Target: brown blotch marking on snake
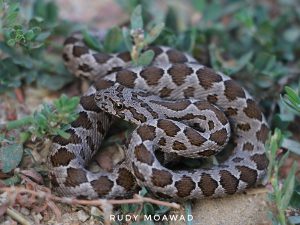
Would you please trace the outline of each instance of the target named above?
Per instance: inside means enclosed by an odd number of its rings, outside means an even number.
[[[189,75],[193,73],[193,69],[188,66],[184,64],[174,64],[170,69],[169,67],[168,72],[171,76],[174,83],[179,86],[185,83],[185,78]]]
[[[184,143],[178,141],[174,141],[173,146],[172,146],[174,150],[186,150],[187,148],[184,144]]]
[[[209,68],[206,67],[198,69],[196,73],[199,81],[199,84],[205,89],[211,88],[212,87],[214,83],[223,81],[222,80],[222,77],[219,75],[213,70]]]
[[[169,97],[171,94],[173,90],[174,89],[172,89],[166,87],[162,88],[159,92],[159,96],[163,98],[165,97]]]
[[[243,150],[248,151],[252,151],[254,149],[254,145],[252,143],[248,142],[246,142],[245,144],[244,142],[243,149]]]
[[[187,57],[181,52],[177,50],[173,49],[169,49],[166,53],[168,56],[170,62],[173,63],[183,63],[188,61]]]
[[[156,128],[152,126],[148,125],[142,125],[138,127],[137,132],[140,136],[142,140],[142,141],[149,140],[153,140],[155,137],[155,130]]]
[[[232,161],[237,163],[242,161],[243,159],[244,158],[236,157],[233,159],[232,160]]]
[[[142,122],[146,122],[147,118],[142,114],[137,112],[135,108],[131,108],[129,109],[135,119]]]
[[[152,172],[151,180],[154,185],[160,187],[164,187],[168,185],[172,184],[172,174],[169,172],[165,170],[159,170],[154,168],[153,167]]]
[[[163,137],[161,138],[160,139],[158,142],[159,145],[164,146],[166,145],[166,139]]]
[[[252,187],[254,186],[257,180],[257,175],[258,175],[256,170],[249,168],[245,166],[236,166],[236,167],[240,172],[240,177],[239,179],[247,183],[247,188]]]
[[[135,185],[135,179],[131,172],[124,168],[120,168],[118,172],[118,177],[116,181],[116,183],[124,188],[125,190],[130,191]]]
[[[64,60],[65,61],[67,62],[71,60],[70,59],[69,57],[65,52],[64,54],[63,52],[62,57]]]
[[[79,41],[77,38],[70,36],[72,37],[68,37],[64,42],[64,45],[71,44],[73,44]]]
[[[211,177],[211,175],[204,173],[203,173],[199,182],[198,181],[198,185],[202,192],[204,196],[208,197],[213,195],[214,194],[216,189],[218,186],[218,182]]]
[[[190,101],[188,100],[179,100],[176,102],[170,102],[160,101],[156,101],[152,100],[151,102],[168,108],[175,111],[180,111],[185,109],[190,105],[191,105]]]
[[[227,139],[227,136],[228,134],[225,128],[222,129],[217,131],[211,134],[209,139],[215,142],[219,145],[221,146],[224,145]]]
[[[73,129],[69,129],[65,131],[70,134],[69,138],[66,138],[68,139],[62,137],[58,135],[53,138],[53,142],[56,143],[57,143],[64,146],[65,145],[70,144],[68,143],[75,144],[80,144],[81,142],[81,140],[77,135]]]
[[[134,153],[138,161],[139,161],[143,163],[145,163],[151,166],[152,165],[154,161],[154,157],[153,156],[146,148],[143,144],[140,144],[135,147]]]
[[[129,52],[121,52],[123,53],[119,53],[117,56],[117,57],[122,59],[124,62],[128,62],[131,61],[131,57]]]
[[[225,115],[222,111],[219,110],[208,102],[200,101],[194,103],[196,107],[200,110],[208,110],[206,109],[213,111],[218,119],[223,125],[227,124],[228,121]]]
[[[177,195],[180,197],[186,197],[191,194],[191,192],[195,189],[196,185],[194,181],[193,181],[191,177],[184,175],[180,180],[175,182],[175,186],[177,190]]]
[[[99,196],[99,197],[103,197],[109,193],[114,185],[114,182],[111,180],[106,176],[101,176],[101,177],[97,179],[90,182],[92,186],[95,191]]]
[[[210,120],[208,122],[209,130],[215,129],[214,128],[214,122]]]
[[[160,47],[152,46],[150,47],[148,47],[147,50],[151,50],[155,53],[154,54],[155,57],[161,54],[163,51]]]
[[[160,121],[159,119],[157,125],[160,129],[164,130],[164,131],[168,136],[173,137],[180,131],[180,128],[172,122],[169,120],[160,119]]]
[[[203,157],[208,157],[216,154],[218,152],[211,150],[206,150],[202,152],[200,152],[199,151],[198,156]]]
[[[189,98],[194,97],[194,93],[195,89],[194,87],[189,87],[183,90],[184,96],[185,98]]]
[[[93,68],[86,64],[81,64],[83,65],[79,65],[78,68],[80,70],[84,72],[90,72],[94,69]]]
[[[256,136],[259,141],[263,142],[263,143],[267,140],[269,131],[268,127],[264,124],[262,124],[260,129],[261,130],[257,131]]]
[[[220,178],[220,182],[222,186],[225,190],[225,193],[229,194],[233,194],[236,193],[239,182],[239,180],[233,175],[228,171],[226,170],[221,170],[219,173],[221,177]]]
[[[139,172],[138,167],[134,165],[136,164],[132,163],[132,166],[135,177],[144,182],[145,180],[145,178],[143,174]]]
[[[249,123],[239,123],[241,124],[237,124],[237,128],[243,131],[249,131],[251,128]]]
[[[88,145],[91,151],[94,152],[96,150],[94,144],[92,137],[88,136],[86,138],[86,142]]]
[[[80,99],[80,103],[85,110],[89,111],[100,112],[101,110],[96,104],[94,97],[94,93],[93,95],[87,96],[82,96]]]
[[[137,77],[136,73],[133,72],[129,70],[124,70],[117,72],[116,77],[116,81],[120,83],[120,84],[125,86],[129,88],[133,88],[134,86],[134,81],[135,81]]]
[[[87,47],[78,46],[74,46],[73,49],[73,55],[76,57],[80,57],[81,55],[89,53],[89,51]]]
[[[142,102],[144,103],[141,103],[141,106],[144,108],[148,111],[149,111],[153,118],[156,119],[159,117],[157,113],[146,103]]]
[[[51,162],[54,167],[61,166],[67,166],[70,162],[72,160],[76,158],[76,156],[71,152],[66,149],[67,148],[62,147],[56,150],[58,151],[53,155],[49,158],[51,158]]]
[[[71,123],[71,126],[74,127],[82,127],[86,129],[90,129],[92,127],[92,123],[89,119],[87,113],[83,111],[82,111],[78,113],[80,114],[79,115],[76,120]]]
[[[236,116],[238,111],[238,109],[236,108],[228,107],[230,108],[226,108],[228,109],[224,112],[226,116]]]
[[[218,100],[217,95],[215,94],[213,95],[208,95],[207,97],[207,101],[213,104],[217,102]]]
[[[153,66],[149,66],[151,67],[147,67],[140,72],[141,77],[143,77],[148,85],[158,85],[159,80],[160,80],[164,73],[164,70],[160,68]]]
[[[82,169],[73,168],[71,167],[72,168],[67,168],[67,177],[65,182],[65,186],[68,187],[74,187],[79,186],[79,185],[88,181],[86,177],[86,174],[84,170]]]
[[[196,130],[189,127],[187,127],[184,131],[184,133],[187,137],[191,143],[191,144],[197,146],[201,146],[206,140],[207,142],[207,139],[200,135]]]
[[[224,94],[230,101],[237,99],[238,97],[243,98],[245,98],[245,93],[243,89],[242,89],[238,83],[232,80],[226,80],[224,83],[225,87]]]
[[[247,107],[243,108],[245,109],[243,110],[246,115],[250,118],[258,119],[260,122],[262,119],[262,115],[261,111],[255,102],[251,99],[247,99]]]
[[[114,85],[114,82],[109,80],[105,80],[101,78],[95,81],[97,82],[94,83],[94,87],[95,87],[97,91],[111,87]]]
[[[93,55],[93,56],[96,62],[100,64],[104,64],[105,63],[111,58],[112,58],[109,54],[101,53],[96,53],[94,54]]]
[[[204,115],[195,115],[191,113],[187,113],[189,114],[185,114],[185,115],[179,118],[182,120],[189,120],[197,118],[202,120],[206,120],[206,116]],[[175,117],[174,119],[176,119]]]
[[[258,171],[259,170],[265,170],[267,168],[268,164],[268,160],[265,154],[256,154],[252,156],[251,159],[252,160],[256,163]]]

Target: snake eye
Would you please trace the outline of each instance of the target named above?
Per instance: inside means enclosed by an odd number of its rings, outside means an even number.
[[[116,109],[121,110],[123,109],[123,104],[121,103],[116,103],[116,106],[115,104]]]

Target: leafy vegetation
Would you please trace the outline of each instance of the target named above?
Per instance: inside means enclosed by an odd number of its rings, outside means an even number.
[[[131,16],[128,27],[113,27],[109,29],[103,41],[99,41],[85,29],[58,18],[58,7],[51,1],[41,1],[35,0],[30,4],[23,4],[19,1],[0,0],[0,94],[11,95],[13,89],[34,85],[57,91],[72,81],[72,77],[65,69],[60,58],[62,46],[56,41],[63,39],[72,31],[80,28],[88,45],[97,51],[116,52],[128,49],[135,65],[148,65],[155,54],[150,50],[142,51],[149,45],[167,45],[192,54],[202,63],[231,76],[243,85],[259,102],[264,111],[271,128],[270,136],[267,145],[269,161],[268,182],[272,190],[269,196],[270,204],[275,206],[275,210],[270,210],[269,216],[273,224],[299,224],[300,216],[288,213],[300,208],[299,158],[300,154],[300,145],[299,126],[295,126],[295,121],[299,123],[300,109],[299,57],[300,49],[300,4],[296,0],[250,1],[225,0],[221,3],[216,0],[190,0],[188,10],[184,14],[182,7],[169,3],[166,13],[159,6],[159,1],[136,0],[131,1],[119,0],[115,1]],[[0,146],[0,164],[2,173],[7,174],[19,166],[24,152],[23,143],[34,137],[44,138],[53,135],[66,135],[67,124],[76,118],[74,111],[79,99],[62,96],[51,105],[45,103],[41,109],[26,117],[1,125]],[[163,214],[168,211],[168,207],[158,207],[146,202],[142,207],[138,205],[124,205],[119,209],[121,213]],[[13,129],[19,132],[17,136],[8,135],[7,131]],[[286,176],[282,176],[283,168],[288,165],[289,169]],[[289,158],[299,161],[289,166]],[[17,184],[20,179],[3,182]],[[142,190],[141,195],[147,195],[146,191]],[[190,208],[188,203],[186,209]]]

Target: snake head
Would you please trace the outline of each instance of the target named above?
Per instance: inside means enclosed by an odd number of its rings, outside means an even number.
[[[109,88],[101,90],[96,92],[95,97],[95,101],[98,107],[104,111],[110,114],[123,118],[124,103],[124,99],[122,93],[123,87],[121,86],[114,86]]]

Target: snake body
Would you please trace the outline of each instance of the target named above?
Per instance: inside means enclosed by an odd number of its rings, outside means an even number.
[[[59,136],[54,137],[48,161],[53,188],[62,195],[89,198],[112,198],[128,196],[135,192],[138,186],[143,186],[159,197],[181,200],[208,197],[216,197],[233,194],[254,186],[261,182],[266,173],[268,163],[264,145],[268,135],[268,126],[260,109],[249,93],[236,82],[227,76],[197,63],[191,56],[167,47],[150,47],[156,53],[153,63],[147,67],[130,67],[130,54],[126,52],[115,54],[97,53],[86,46],[78,33],[65,40],[63,57],[69,70],[77,76],[89,77],[95,81],[81,98],[78,110],[79,117],[71,124],[69,131],[71,138],[65,139]],[[111,172],[102,172],[94,173],[86,169],[89,162],[99,148],[115,117],[121,118],[135,124],[136,128],[131,135],[126,153],[126,162],[119,165]],[[174,171],[162,165],[154,153],[159,150],[169,154],[173,153],[186,157],[208,157],[217,153],[225,147],[230,137],[233,144],[231,156],[225,161],[210,168]]]

